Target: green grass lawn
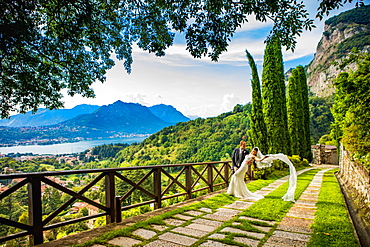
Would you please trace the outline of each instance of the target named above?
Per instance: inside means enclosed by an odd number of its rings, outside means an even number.
[[[320,193],[318,203],[316,204],[317,208],[315,220],[312,226],[313,232],[310,242],[308,244],[309,247],[318,246],[324,246],[326,247],[331,246],[335,247],[340,246],[342,247],[347,246],[360,246],[355,236],[353,226],[349,217],[345,202],[338,183],[334,175],[335,170],[331,170],[325,173],[323,178],[323,182]]]

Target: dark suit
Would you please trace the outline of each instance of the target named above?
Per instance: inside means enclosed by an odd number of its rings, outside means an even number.
[[[235,167],[240,168],[241,165],[246,155],[247,156],[249,153],[249,151],[245,149],[240,152],[240,148],[235,148],[232,155],[232,169],[234,173],[235,171]]]

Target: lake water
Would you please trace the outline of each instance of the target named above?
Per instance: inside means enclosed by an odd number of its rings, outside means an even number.
[[[73,143],[67,143],[48,145],[38,145],[20,146],[4,147],[0,147],[0,154],[17,153],[22,153],[45,154],[58,154],[77,153],[82,152],[86,150],[95,146],[104,145],[102,144],[126,143],[130,144],[134,142],[141,142],[148,137],[147,136],[141,137],[129,137],[125,138],[105,139],[94,140],[77,142]]]

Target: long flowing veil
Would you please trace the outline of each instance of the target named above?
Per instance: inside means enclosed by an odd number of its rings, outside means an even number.
[[[285,201],[290,201],[294,202],[294,196],[296,188],[297,182],[297,175],[296,170],[294,166],[287,156],[281,153],[277,154],[271,154],[265,155],[269,157],[267,158],[262,161],[256,161],[256,164],[258,168],[272,167],[273,160],[280,160],[287,164],[289,167],[290,174],[289,181],[289,187],[287,193],[281,198]],[[264,157],[264,156],[259,149],[258,147],[257,157],[261,159]]]

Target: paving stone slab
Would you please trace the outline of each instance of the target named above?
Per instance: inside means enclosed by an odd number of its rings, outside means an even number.
[[[173,216],[187,221],[192,219],[195,217],[189,216],[188,216],[180,214],[177,214]]]
[[[273,228],[271,227],[261,226],[255,225],[252,224],[253,227],[259,229],[259,230],[267,233]]]
[[[193,221],[193,223],[195,223],[203,225],[213,226],[218,227],[222,225],[223,223],[219,221],[218,221],[203,219],[200,218]]]
[[[211,235],[207,238],[219,239],[223,239],[227,236],[226,235],[217,233],[215,233]]]
[[[262,233],[257,233],[243,230],[235,228],[229,227],[225,227],[225,228],[220,231],[222,232],[226,232],[242,234],[248,236],[254,237],[256,238],[261,239],[266,235]]]
[[[166,224],[176,226],[178,226],[183,224],[187,221],[181,220],[170,218],[163,220]]]
[[[302,227],[287,225],[280,225],[275,229],[280,230],[294,232],[302,233],[311,234],[313,233],[312,229],[307,227]]]
[[[204,225],[202,224],[193,223],[185,227],[190,228],[195,230],[204,231],[208,233],[213,231],[217,229],[219,227],[215,226]]]
[[[291,212],[289,211],[286,215],[286,216],[291,217],[299,218],[308,219],[314,219],[315,217],[314,215],[306,214],[302,212]]]
[[[311,224],[313,224],[314,221],[309,219],[301,219],[288,217],[284,217],[282,221],[281,221],[279,225],[285,225],[301,227],[305,228],[309,228]]]
[[[239,219],[251,221],[260,222],[266,223],[272,226],[277,222],[275,221],[271,221],[263,220],[256,218],[249,217],[245,216],[240,216]]]
[[[213,214],[208,214],[203,216],[204,218],[216,220],[221,221],[227,221],[233,218],[232,216],[228,216]]]
[[[321,186],[322,182],[322,178],[314,178],[312,181],[312,183],[320,184]]]
[[[227,205],[224,206],[224,207],[236,209],[240,209],[242,210],[246,209],[252,205],[254,204],[252,202],[240,201],[235,201],[234,203]]]
[[[317,206],[308,205],[306,204],[295,203],[294,206],[304,208],[311,209],[315,209],[316,211],[317,207]]]
[[[266,190],[270,191],[277,190],[275,189],[279,186],[274,186],[270,187],[265,187],[259,190]]]
[[[161,235],[159,237],[160,240],[164,240],[170,242],[171,242],[182,245],[189,246],[190,246],[195,243],[198,239],[190,237],[184,236],[177,234],[169,232],[168,232]]]
[[[203,214],[205,213],[197,211],[192,210],[188,211],[184,212],[184,213],[194,216],[198,216]]]
[[[284,238],[290,238],[288,239],[303,241],[308,242],[310,238],[310,235],[303,234],[299,233],[294,233],[282,231],[277,230],[279,231],[274,231],[273,236]]]
[[[242,237],[234,237],[234,239],[233,240],[239,243],[245,244],[252,247],[257,247],[260,241],[248,238]]]
[[[234,245],[230,245],[222,243],[215,241],[209,240],[206,242],[201,244],[200,246],[203,247],[238,247]]]
[[[318,195],[309,195],[305,194],[307,195],[301,195],[299,199],[304,200],[312,201],[316,201],[317,203],[318,199]]]
[[[268,195],[271,191],[264,190],[266,191],[262,190],[258,190],[260,191],[256,191],[255,194],[259,194],[264,196]]]
[[[182,247],[186,245],[182,245],[171,242],[166,241],[162,240],[156,240],[144,246],[145,247]]]
[[[105,245],[95,244],[91,247],[107,247]]]
[[[130,247],[136,244],[138,244],[142,242],[139,240],[134,239],[127,237],[118,237],[113,239],[112,239],[108,241],[109,244],[116,245],[123,247]]]
[[[212,209],[203,207],[201,208],[197,209],[199,210],[207,213],[212,213],[213,212]]]
[[[164,225],[159,225],[153,224],[149,226],[151,226],[151,227],[159,231],[163,231],[167,229],[168,227]]]
[[[290,208],[289,212],[302,212],[306,214],[313,215],[315,215],[316,210],[314,209],[303,207],[299,207],[295,205],[291,208]]]
[[[172,231],[178,233],[191,236],[200,238],[208,234],[208,232],[197,230],[191,228],[185,227],[178,227],[173,229],[172,230]]]
[[[289,239],[277,237],[275,236],[271,236],[263,246],[264,247],[306,247],[307,245],[307,243],[305,241],[301,241]]]
[[[240,213],[240,211],[239,210],[224,208],[220,208],[216,210],[218,211],[214,213],[216,215],[229,216],[233,217]]]
[[[309,186],[305,189],[308,191],[320,191],[321,188],[319,187]]]
[[[304,195],[319,195],[320,191],[316,190],[306,190],[301,194]]]
[[[302,193],[308,193],[316,195],[319,195],[320,194],[320,190],[317,190],[307,189]]]
[[[316,204],[316,202],[312,201],[302,200],[300,199],[296,201],[296,204],[306,205],[311,206],[315,206]]]
[[[157,233],[153,231],[145,229],[140,228],[136,230],[133,233],[133,234],[141,237],[145,239],[149,239],[155,236]]]
[[[232,225],[241,225],[241,223],[239,222],[232,222]]]

